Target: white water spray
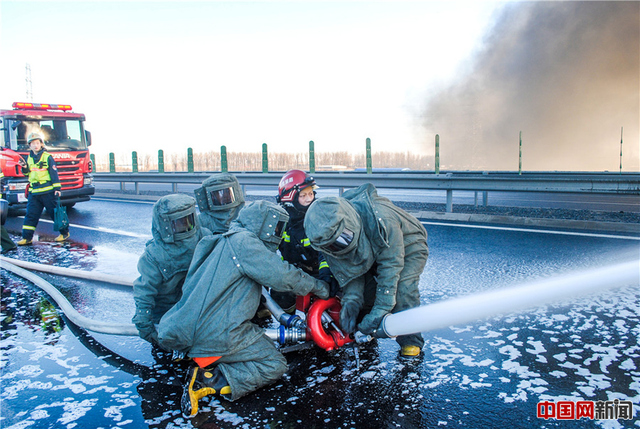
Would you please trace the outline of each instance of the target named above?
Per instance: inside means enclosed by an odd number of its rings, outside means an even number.
[[[575,297],[614,288],[629,286],[638,286],[640,282],[640,260],[615,265],[536,281],[520,286],[486,292],[449,300],[415,308],[386,316],[381,325],[380,329],[389,337],[430,331],[456,325],[473,322],[487,317],[511,313],[521,310],[551,303],[562,299]]]

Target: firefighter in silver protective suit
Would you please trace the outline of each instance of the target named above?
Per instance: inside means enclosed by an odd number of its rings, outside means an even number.
[[[233,174],[227,173],[218,173],[212,175],[203,181],[202,186],[194,190],[195,195],[200,213],[199,218],[200,223],[203,227],[207,228],[214,234],[220,234],[226,232],[229,228],[231,222],[235,219],[245,203],[242,189],[237,179]]]
[[[145,251],[139,259],[137,267],[140,275],[134,282],[133,289],[136,311],[132,321],[138,329],[140,337],[153,344],[158,345],[156,325],[162,317],[182,296],[182,287],[196,246],[200,239],[211,234],[209,230],[199,226],[195,208],[196,201],[191,197],[180,193],[161,197],[153,206],[152,229],[152,239],[146,243]]]
[[[165,348],[184,353],[194,360],[194,364],[188,371],[181,403],[182,413],[190,418],[198,413],[198,399],[215,393],[233,401],[279,379],[287,369],[286,360],[260,327],[251,322],[260,303],[262,286],[299,295],[312,293],[321,298],[327,298],[329,294],[328,284],[312,277],[281,259],[276,253],[289,217],[283,208],[266,201],[258,201],[246,204],[226,234],[207,236],[198,243],[183,289],[183,297],[161,320],[158,328],[160,344]]]
[[[379,327],[385,314],[398,312],[420,306],[419,279],[428,258],[427,234],[425,229],[415,217],[397,207],[386,198],[377,195],[375,187],[371,184],[365,184],[357,188],[344,192],[343,197],[330,197],[318,199],[308,210],[304,223],[305,231],[313,247],[324,253],[332,272],[342,288],[340,323],[345,332],[352,333],[358,330],[365,334],[370,334]],[[425,341],[420,333],[396,337],[402,356],[419,356]]]

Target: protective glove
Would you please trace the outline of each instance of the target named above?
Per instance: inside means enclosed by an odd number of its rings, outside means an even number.
[[[362,333],[366,334],[370,334],[379,327],[384,317],[388,312],[384,310],[378,309],[374,307],[371,312],[364,317],[358,326],[358,328]]]
[[[347,301],[342,303],[342,307],[340,313],[340,323],[341,327],[346,333],[350,334],[355,332],[356,324],[357,317],[360,311],[359,305],[355,302],[351,301]]]
[[[329,298],[329,293],[330,289],[329,284],[323,281],[319,280],[316,281],[316,287],[310,292],[312,293],[318,297],[318,298],[325,299]]]

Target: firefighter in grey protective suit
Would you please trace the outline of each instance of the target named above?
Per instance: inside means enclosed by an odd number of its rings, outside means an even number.
[[[217,394],[232,401],[279,379],[287,369],[286,360],[261,328],[251,322],[260,302],[262,286],[299,295],[312,293],[321,298],[327,298],[329,293],[328,284],[312,277],[284,261],[276,253],[289,216],[284,209],[268,201],[258,201],[245,205],[227,233],[203,238],[197,246],[184,287],[183,297],[161,320],[159,326],[159,341],[163,347],[188,354],[196,364],[189,369],[183,393],[181,406],[185,416],[195,416],[198,410],[198,400],[206,395]]]
[[[208,228],[213,234],[220,234],[226,232],[229,228],[231,222],[235,219],[245,203],[242,189],[237,179],[233,174],[227,173],[217,173],[204,180],[201,187],[194,190],[195,197],[200,211],[199,218],[200,224],[204,227]]]
[[[152,231],[153,239],[147,242],[144,252],[138,262],[139,277],[134,281],[133,292],[136,305],[136,313],[132,320],[139,332],[140,337],[157,346],[157,331],[155,326],[161,318],[182,297],[182,286],[188,270],[195,247],[200,239],[211,234],[208,229],[200,227],[197,220],[195,207],[196,201],[190,195],[174,194],[161,197],[153,206]]]
[[[425,229],[415,217],[394,205],[386,198],[377,195],[375,187],[371,184],[366,184],[346,192],[341,197],[330,197],[319,199],[309,208],[304,223],[305,231],[313,247],[324,253],[334,275],[342,289],[340,321],[342,328],[350,334],[357,330],[369,335],[377,329],[386,314],[399,312],[420,305],[419,278],[424,269],[428,257],[427,234]],[[420,333],[395,338],[401,347],[401,356],[418,356],[425,341]]]

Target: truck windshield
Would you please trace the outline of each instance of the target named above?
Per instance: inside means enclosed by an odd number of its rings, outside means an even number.
[[[65,151],[86,150],[87,148],[83,135],[81,121],[77,120],[57,119],[45,119],[41,120],[23,120],[18,127],[17,140],[17,146],[19,151],[28,151],[29,147],[27,143],[27,138],[30,133],[38,133],[44,137],[44,143],[47,151]]]

